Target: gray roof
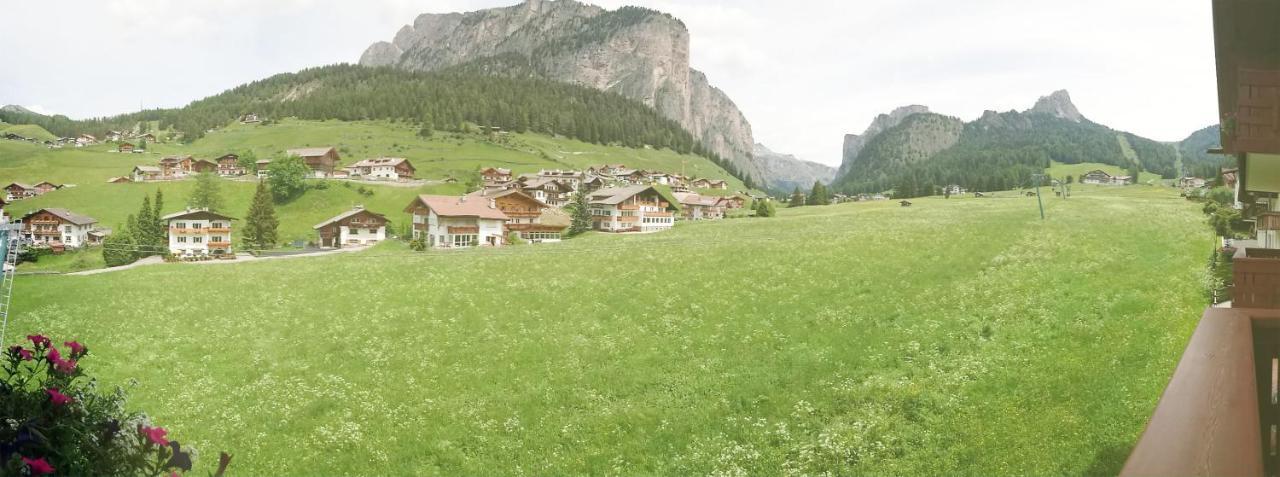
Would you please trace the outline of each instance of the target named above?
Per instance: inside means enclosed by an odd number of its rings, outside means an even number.
[[[60,208],[44,208],[30,212],[23,217],[24,219],[42,211],[47,212],[60,218],[76,225],[88,225],[97,223],[97,220],[84,215],[74,213],[66,209]]]
[[[231,217],[203,209],[198,209],[194,210],[186,210],[161,217],[161,220],[171,220],[191,217],[206,216],[216,219],[229,220],[237,220]]]
[[[135,170],[143,172],[161,172],[161,168],[154,166],[149,166],[139,165],[135,166]]]
[[[590,203],[613,205],[619,204],[631,197],[649,190],[657,191],[652,186],[642,185],[625,187],[605,188],[591,193],[590,198]]]
[[[382,214],[375,213],[361,207],[362,208],[356,208],[342,213],[317,225],[312,228],[314,229],[318,229],[353,216],[363,212],[367,212],[386,220],[386,217]]]

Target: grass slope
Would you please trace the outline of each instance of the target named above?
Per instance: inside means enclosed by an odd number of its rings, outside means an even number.
[[[478,135],[464,136],[440,133],[431,139],[420,138],[413,126],[380,121],[360,122],[286,120],[269,126],[235,124],[209,134],[190,146],[167,143],[148,145],[148,154],[118,154],[112,145],[52,150],[28,143],[0,140],[0,182],[49,180],[76,186],[10,205],[9,212],[17,216],[41,207],[62,207],[97,218],[105,227],[120,228],[128,215],[137,211],[143,196],[163,189],[167,212],[179,211],[194,187],[194,181],[124,184],[106,184],[107,177],[127,175],[134,165],[154,165],[163,155],[186,154],[212,159],[230,152],[253,151],[259,158],[269,158],[289,148],[326,145],[338,146],[345,165],[368,157],[395,156],[412,159],[420,178],[473,177],[481,166],[509,167],[518,173],[535,172],[544,168],[579,168],[606,163],[623,163],[633,167],[678,171],[684,168],[690,175],[730,180],[731,190],[743,190],[743,184],[705,158],[662,150],[609,147],[533,134],[516,134],[496,142]],[[298,199],[277,207],[282,240],[313,238],[312,226],[360,203],[400,224],[409,219],[401,210],[419,193],[462,194],[462,184],[439,184],[416,188],[365,185],[375,193],[370,198],[356,193],[356,185],[345,187],[334,181],[328,190],[311,190]],[[226,212],[237,218],[244,215],[253,196],[253,182],[224,181],[223,191],[227,202]]]
[[[884,202],[782,210],[779,218],[680,224],[668,233],[637,236],[591,236],[555,245],[415,255],[394,242],[354,255],[227,265],[163,265],[92,277],[23,277],[16,282],[11,337],[36,332],[87,342],[95,354],[83,364],[110,384],[139,379],[132,404],[148,411],[180,439],[204,450],[198,473],[212,469],[218,449],[235,453],[234,470],[245,475],[669,474],[1008,475],[1114,474],[1140,433],[1205,304],[1200,283],[1213,240],[1200,211],[1167,188],[1080,188],[1071,200],[1046,200],[1048,220],[1039,221],[1034,199],[919,199],[911,209]]]
[[[1057,179],[1063,178],[1068,175],[1074,176],[1076,182],[1079,182],[1081,176],[1095,170],[1101,170],[1112,175],[1128,175],[1127,171],[1120,167],[1106,164],[1094,163],[1064,164],[1054,161],[1046,171],[1047,174]],[[1139,183],[1144,184],[1162,184],[1162,177],[1158,174],[1144,171],[1139,174]]]
[[[13,133],[28,138],[33,138],[41,141],[58,139],[59,138],[42,127],[37,125],[14,125],[0,122],[0,137],[7,133]]]

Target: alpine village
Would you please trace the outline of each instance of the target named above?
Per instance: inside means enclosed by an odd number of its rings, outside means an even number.
[[[1192,5],[1039,2],[862,6],[811,0],[802,7],[764,2],[604,7],[572,0],[525,0],[503,7],[467,0],[465,12],[379,0],[359,5],[274,4],[237,13],[217,2],[169,3],[139,0],[88,5],[16,5],[0,57],[16,69],[0,85],[0,133],[0,475],[797,475],[987,475],[1280,476],[1280,0],[1199,0]],[[99,45],[192,74],[182,81],[100,62],[19,38],[50,17],[104,36]],[[283,56],[301,67],[263,78],[262,66]],[[128,15],[152,29],[145,34],[105,28]],[[343,46],[360,57],[301,54]],[[303,25],[344,30],[303,39]],[[121,115],[119,97],[146,96]],[[261,27],[285,18],[279,38]]]

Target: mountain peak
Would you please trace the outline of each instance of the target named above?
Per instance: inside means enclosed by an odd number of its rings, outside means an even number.
[[[35,114],[34,112],[20,105],[15,105],[11,104],[0,107],[0,111],[19,113]]]
[[[1033,107],[1026,112],[1031,113],[1041,113],[1050,115],[1075,122],[1080,122],[1085,119],[1073,103],[1067,90],[1058,90],[1047,96],[1040,97]]]

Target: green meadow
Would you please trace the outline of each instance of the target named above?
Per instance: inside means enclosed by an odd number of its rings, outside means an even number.
[[[409,158],[417,169],[417,176],[432,182],[416,188],[328,181],[326,189],[312,189],[293,201],[277,206],[282,241],[315,239],[312,226],[358,204],[388,216],[394,222],[405,224],[409,216],[402,211],[417,194],[462,194],[465,182],[485,166],[512,168],[515,173],[537,172],[542,169],[577,169],[607,163],[675,172],[683,170],[689,175],[730,180],[730,192],[745,189],[742,183],[705,158],[662,150],[610,147],[536,134],[495,135],[435,133],[431,138],[421,138],[413,125],[382,121],[359,122],[286,120],[270,125],[237,123],[212,132],[192,144],[165,143],[149,144],[145,154],[119,154],[111,143],[83,148],[50,149],[30,143],[0,140],[0,183],[53,181],[70,187],[9,205],[7,211],[16,217],[42,207],[61,207],[96,218],[105,227],[117,229],[140,207],[143,197],[163,190],[166,212],[180,211],[194,188],[194,180],[123,184],[107,184],[107,178],[128,175],[135,165],[155,165],[162,156],[183,154],[211,160],[224,154],[251,151],[259,158],[270,159],[290,148],[329,145],[338,147],[344,165],[370,157],[392,156]],[[236,218],[246,214],[256,185],[252,180],[223,180],[222,190],[226,205],[224,212]],[[457,183],[442,182],[450,176],[458,179]]]
[[[87,343],[93,354],[82,363],[105,383],[130,386],[131,405],[147,411],[176,438],[201,450],[196,473],[212,471],[218,450],[231,452],[236,475],[780,475],[1114,475],[1139,435],[1204,307],[1205,263],[1215,242],[1201,212],[1169,187],[1076,187],[1072,199],[1045,199],[1047,220],[1040,221],[1035,200],[1004,192],[993,198],[924,198],[907,209],[889,201],[781,210],[778,218],[679,224],[667,233],[631,236],[589,235],[566,243],[450,252],[413,253],[394,241],[357,254],[223,265],[169,264],[93,276],[21,276],[16,282],[10,337],[36,332]]]
[[[1107,164],[1093,163],[1066,164],[1054,161],[1046,171],[1052,178],[1059,179],[1071,175],[1077,183],[1082,176],[1094,170],[1101,170],[1111,175],[1127,175],[1128,172],[1117,166]],[[1159,184],[1163,183],[1163,178],[1158,174],[1144,171],[1139,174],[1139,184]]]

